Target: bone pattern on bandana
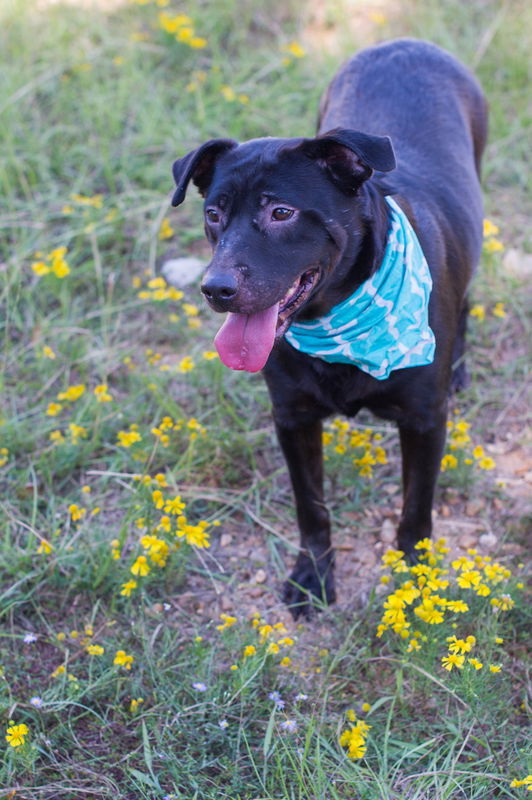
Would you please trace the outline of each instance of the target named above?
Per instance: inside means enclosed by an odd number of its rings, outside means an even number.
[[[428,266],[416,234],[403,211],[391,197],[385,197],[391,211],[391,222],[382,264],[377,271],[348,298],[332,308],[328,314],[309,322],[293,323],[285,335],[286,340],[296,349],[311,356],[333,363],[353,364],[377,380],[385,380],[393,370],[430,364],[434,359],[435,339],[428,320],[428,306],[432,285],[432,281]]]

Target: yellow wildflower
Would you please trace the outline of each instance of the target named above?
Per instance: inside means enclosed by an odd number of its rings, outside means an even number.
[[[22,723],[16,725],[11,723],[9,727],[8,726],[5,738],[9,745],[15,748],[25,744],[25,738],[28,734],[29,730],[26,724]]]
[[[136,429],[131,425],[129,431],[119,431],[117,435],[117,444],[124,447],[129,447],[133,444],[142,440],[141,436]]]
[[[49,416],[57,416],[61,411],[63,407],[61,403],[50,402],[45,413]]]
[[[483,221],[483,235],[485,238],[495,236],[499,233],[499,228],[496,224],[489,220],[486,217]]]
[[[108,385],[105,383],[97,385],[94,389],[93,392],[96,398],[97,402],[102,403],[112,402],[112,395],[108,391]]]
[[[492,238],[487,240],[484,244],[484,248],[487,253],[491,254],[503,251],[504,247],[503,243],[499,240],[495,238]]]
[[[44,261],[40,260],[32,263],[31,268],[34,273],[40,277],[50,273],[50,269]]]
[[[443,473],[449,469],[455,469],[458,465],[458,461],[457,457],[452,454],[447,454],[442,458],[440,468]]]
[[[150,567],[147,561],[146,555],[139,555],[131,568],[131,573],[140,577],[144,577],[148,575],[150,571]]]
[[[86,388],[84,384],[70,385],[66,390],[57,394],[57,400],[65,400],[70,402],[74,402],[80,398],[84,393]]]
[[[284,47],[285,51],[289,53],[296,58],[303,58],[306,54],[306,52],[302,46],[296,41],[293,41]]]
[[[447,656],[442,658],[441,661],[442,665],[446,670],[451,671],[455,667],[459,669],[463,669],[465,658],[465,656],[454,653],[451,653]]]
[[[117,650],[113,663],[118,666],[123,666],[126,670],[130,670],[134,659],[133,655],[129,655],[123,650]]]
[[[120,594],[127,597],[131,596],[132,591],[137,587],[137,582],[132,579],[122,584],[122,588],[121,589]]]
[[[483,322],[485,318],[485,309],[484,305],[480,304],[476,304],[471,307],[469,314],[480,322]]]
[[[86,428],[75,423],[69,423],[68,427],[70,436],[71,438],[72,444],[77,445],[82,437],[87,439],[88,433]]]
[[[57,358],[56,354],[50,346],[46,345],[43,348],[42,353],[43,357],[50,358],[48,359],[54,360]]]
[[[78,506],[77,504],[71,504],[68,508],[69,513],[72,520],[77,521],[81,520],[86,514],[86,509]]]
[[[193,360],[190,356],[187,356],[182,359],[177,366],[177,371],[181,373],[186,373],[194,369],[195,364]]]
[[[101,655],[105,652],[104,648],[100,645],[89,644],[86,648],[86,652],[90,655]]]
[[[168,218],[164,218],[161,224],[158,235],[160,240],[163,240],[171,238],[175,232],[171,226]]]
[[[221,631],[233,626],[233,625],[237,623],[237,618],[226,614],[221,612],[220,617],[222,623],[216,626],[217,630]]]
[[[140,705],[144,702],[143,698],[133,698],[132,700],[131,698],[129,709],[131,713],[135,713],[137,712]]]
[[[233,102],[236,98],[236,93],[229,85],[224,85],[220,88],[220,92],[224,98],[228,102]]]

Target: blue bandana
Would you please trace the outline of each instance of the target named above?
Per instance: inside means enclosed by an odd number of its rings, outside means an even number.
[[[388,378],[391,371],[407,367],[427,365],[433,362],[435,347],[435,338],[428,321],[428,305],[432,284],[429,268],[415,232],[403,211],[391,197],[385,197],[391,209],[391,223],[382,264],[377,271],[348,298],[332,308],[328,314],[312,321],[292,324],[285,335],[286,340],[297,350],[332,363],[353,364],[379,381]]]

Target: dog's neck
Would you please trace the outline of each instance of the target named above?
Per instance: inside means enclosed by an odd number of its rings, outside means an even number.
[[[385,249],[390,221],[389,210],[384,197],[384,190],[377,181],[369,180],[362,185],[356,195],[349,200],[350,206],[347,210],[346,219],[339,232],[332,235],[338,248],[328,267],[329,274],[334,275],[334,279],[325,282],[323,287],[303,310],[297,319],[304,320],[313,319],[324,315],[336,304],[351,294],[380,267]]]

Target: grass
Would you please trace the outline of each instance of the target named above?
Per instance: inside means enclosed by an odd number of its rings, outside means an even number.
[[[524,501],[527,328],[524,272],[506,270],[508,250],[519,267],[527,260],[525,153],[527,75],[526,2],[404,0],[394,4],[311,3],[302,18],[300,3],[189,3],[183,43],[160,27],[157,14],[183,10],[149,3],[65,4],[11,0],[0,11],[3,85],[0,134],[0,329],[2,344],[0,435],[0,718],[4,729],[25,724],[24,744],[4,747],[0,768],[0,799],[149,798],[445,800],[525,796],[526,788],[510,784],[527,776],[526,606],[521,565],[527,530]],[[393,430],[364,415],[348,430],[340,420],[330,427],[326,469],[339,553],[340,603],[308,624],[295,625],[278,599],[278,588],[297,546],[289,485],[270,421],[267,391],[259,378],[231,373],[209,356],[216,322],[201,305],[194,284],[180,297],[154,281],[166,258],[191,254],[207,261],[197,197],[170,213],[171,162],[209,136],[312,135],[319,97],[340,61],[359,46],[396,35],[424,36],[450,49],[476,69],[490,102],[491,131],[484,171],[487,216],[501,228],[489,237],[471,300],[481,309],[471,320],[469,364],[473,385],[459,397],[448,454],[458,460],[442,474],[436,527],[452,548],[438,568],[449,570],[448,599],[468,599],[471,611],[434,624],[410,613],[419,636],[401,638],[401,625],[376,637],[388,596],[400,590],[406,576],[377,568],[399,505],[397,438]],[[463,568],[448,565],[474,546],[491,594],[485,597],[457,584]],[[475,636],[474,654],[485,666],[442,669],[451,636]],[[504,571],[486,579],[488,554]],[[307,48],[303,58],[289,45],[295,41]]]

